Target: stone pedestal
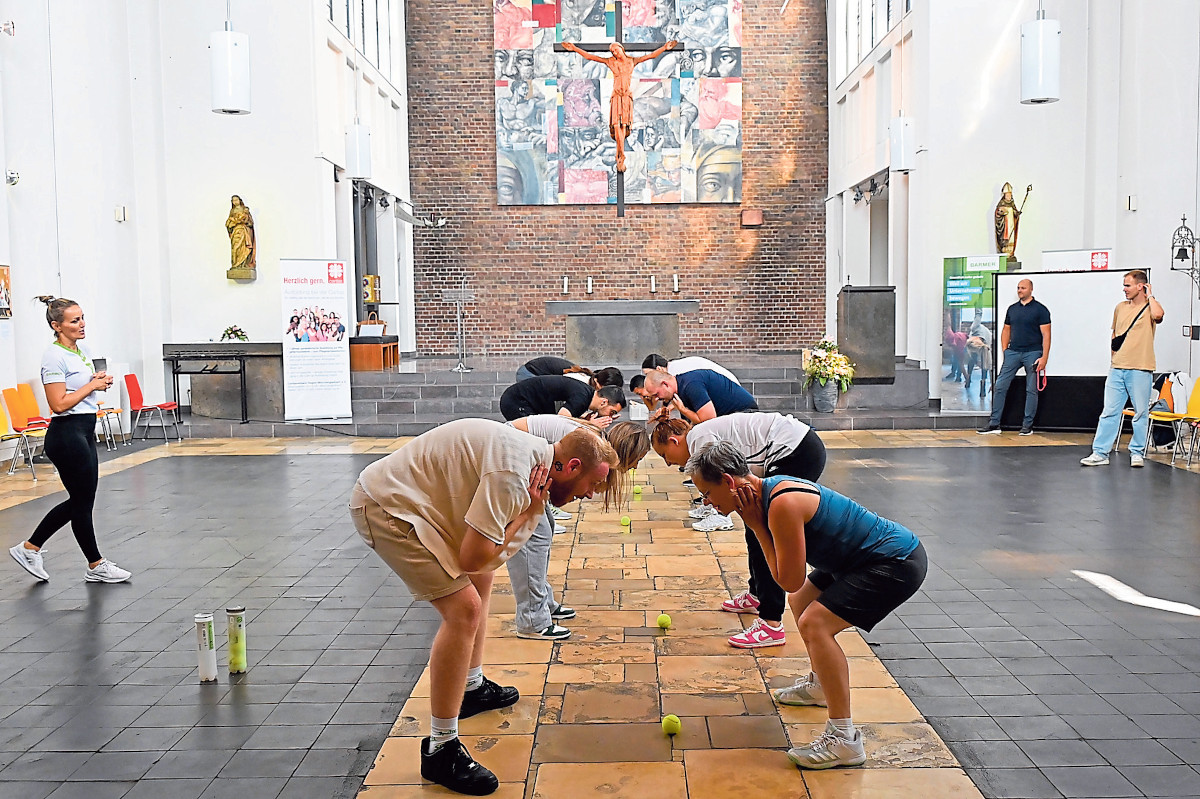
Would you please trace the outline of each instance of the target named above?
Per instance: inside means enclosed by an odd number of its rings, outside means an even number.
[[[895,379],[895,317],[895,288],[890,286],[845,286],[839,293],[837,303],[838,347],[855,365],[854,383],[892,383]]]
[[[596,300],[592,301],[550,301],[546,303],[546,315],[566,315],[566,344],[565,357],[577,363],[588,366],[640,363],[647,354],[658,353],[669,359],[679,357],[679,314],[696,312],[700,307],[697,300]]]
[[[227,279],[236,280],[256,280],[256,268],[231,268],[227,270]]]

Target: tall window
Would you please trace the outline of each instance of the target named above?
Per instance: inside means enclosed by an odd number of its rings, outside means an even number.
[[[356,47],[366,60],[380,70],[382,74],[391,79],[393,62],[397,56],[393,53],[392,31],[394,10],[398,14],[400,7],[398,0],[327,0],[330,21],[349,39],[353,41]]]

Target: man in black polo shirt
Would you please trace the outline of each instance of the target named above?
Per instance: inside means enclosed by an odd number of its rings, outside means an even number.
[[[590,385],[565,376],[546,375],[532,377],[518,382],[504,391],[500,401],[500,411],[507,421],[539,414],[556,414],[585,419],[590,411],[596,417],[592,420],[603,427],[607,425],[626,405],[625,395],[620,387],[608,386],[595,391]],[[562,410],[557,410],[556,403],[562,403]]]
[[[1051,318],[1049,309],[1033,298],[1033,283],[1027,279],[1022,279],[1017,286],[1018,301],[1008,308],[1001,334],[1001,346],[1003,350],[1003,364],[994,385],[992,410],[988,426],[979,430],[980,434],[999,434],[1001,418],[1008,388],[1018,369],[1024,367],[1026,374],[1026,398],[1024,416],[1020,436],[1031,435],[1038,402],[1037,372],[1045,370],[1051,346]]]

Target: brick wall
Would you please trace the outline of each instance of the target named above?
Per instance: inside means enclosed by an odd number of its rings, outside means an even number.
[[[494,82],[492,72],[492,4],[481,0],[453,3],[408,0],[411,174],[414,203],[451,218],[445,229],[415,232],[416,333],[419,354],[449,354],[455,350],[455,305],[441,301],[443,290],[458,288],[465,273],[477,300],[466,305],[467,351],[475,355],[562,352],[565,345],[563,317],[546,317],[545,300],[620,299],[699,299],[700,312],[681,317],[681,346],[686,352],[792,350],[814,343],[824,333],[824,198],[827,188],[827,53],[825,0],[792,0],[781,17],[779,0],[746,0],[743,13],[743,201],[741,205],[632,205],[620,220],[613,206],[497,206],[495,190]],[[753,230],[740,227],[741,208],[762,208],[765,224]],[[681,293],[671,294],[671,274],[680,274]],[[563,275],[571,276],[570,295],[561,294]],[[657,276],[658,294],[649,294],[649,276]],[[593,277],[594,294],[584,294],[587,276]]]

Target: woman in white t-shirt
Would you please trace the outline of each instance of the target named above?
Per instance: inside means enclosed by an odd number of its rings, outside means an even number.
[[[816,433],[810,426],[790,416],[777,413],[735,413],[692,425],[687,419],[668,419],[655,426],[651,435],[653,449],[671,465],[682,466],[707,443],[728,441],[745,457],[752,473],[761,478],[783,475],[814,481],[822,474],[826,461],[825,447]],[[756,535],[747,527],[746,540],[749,563],[749,590],[722,603],[722,610],[740,613],[758,613],[759,619],[745,631],[730,637],[729,644],[740,649],[783,645],[786,641],[781,621],[786,604],[786,592],[775,582]],[[696,530],[732,529],[732,520],[717,514],[711,506],[703,505],[689,514],[700,519],[694,526]]]
[[[78,544],[88,562],[84,577],[85,581],[111,583],[127,581],[131,575],[101,555],[96,541],[92,514],[98,483],[98,460],[95,433],[100,392],[110,387],[113,381],[105,372],[95,370],[89,353],[82,343],[86,334],[83,310],[72,300],[42,296],[38,299],[47,305],[46,319],[57,335],[42,357],[41,378],[52,417],[45,438],[44,451],[56,468],[69,497],[47,513],[28,540],[11,548],[9,552],[16,562],[41,581],[50,581],[44,566],[42,549],[50,537],[69,522]]]

